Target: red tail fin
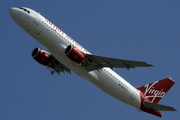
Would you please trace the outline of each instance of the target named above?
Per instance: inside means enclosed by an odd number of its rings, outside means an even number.
[[[171,81],[171,78],[167,78],[157,81],[154,82],[149,84],[143,85],[145,86],[137,87],[138,91],[139,90],[143,93],[150,102],[154,103],[158,103],[161,99],[167,92],[175,83],[172,79]]]

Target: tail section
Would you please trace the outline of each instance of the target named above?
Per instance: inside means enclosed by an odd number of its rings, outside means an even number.
[[[149,102],[154,103],[158,103],[162,98],[175,83],[171,78],[167,78],[157,81],[154,82],[149,84],[143,85],[145,86],[137,87],[136,89],[140,90],[149,101]]]
[[[142,110],[148,113],[150,113],[157,116],[162,117],[162,113],[159,111],[176,111],[176,109],[172,107],[163,105],[157,104],[168,91],[175,83],[171,78],[167,78],[157,81],[154,82],[140,87],[136,87],[137,91],[138,89],[140,94],[141,99],[141,103],[140,110]]]

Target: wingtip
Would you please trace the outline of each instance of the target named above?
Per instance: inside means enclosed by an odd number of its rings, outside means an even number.
[[[178,111],[178,110],[174,108],[174,111]]]
[[[150,65],[151,70],[155,65]]]

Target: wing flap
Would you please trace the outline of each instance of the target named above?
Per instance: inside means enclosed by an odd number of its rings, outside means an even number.
[[[86,67],[86,68],[88,71],[97,70],[98,68],[100,69],[104,67],[110,67],[111,69],[116,68],[125,68],[129,70],[130,72],[130,68],[141,67],[152,67],[153,65],[148,64],[144,62],[138,61],[127,60],[121,59],[112,58],[99,56],[86,54],[86,57],[92,61],[91,65]]]
[[[49,67],[46,67],[50,70],[52,75],[56,72],[57,73],[60,75],[62,75],[59,73],[63,72],[65,74],[66,73],[70,73],[71,75],[71,70],[64,65],[60,62],[52,55],[50,56],[51,58],[51,64],[47,66]]]

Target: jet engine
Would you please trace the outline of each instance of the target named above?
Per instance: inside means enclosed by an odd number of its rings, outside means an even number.
[[[68,58],[77,63],[80,64],[84,61],[85,57],[86,56],[82,53],[75,47],[71,45],[69,45],[65,50],[65,54]]]
[[[48,66],[51,62],[50,58],[50,54],[47,54],[49,53],[39,48],[35,48],[32,53],[32,57],[39,63],[45,66]]]
[[[35,48],[32,53],[32,57],[39,63],[45,66],[47,66],[47,67],[50,71],[52,75],[56,72],[57,74],[58,72],[59,76],[62,71],[65,75],[65,71],[66,73],[70,73],[71,75],[71,70],[58,61],[54,56],[44,50],[43,50],[39,48]]]

